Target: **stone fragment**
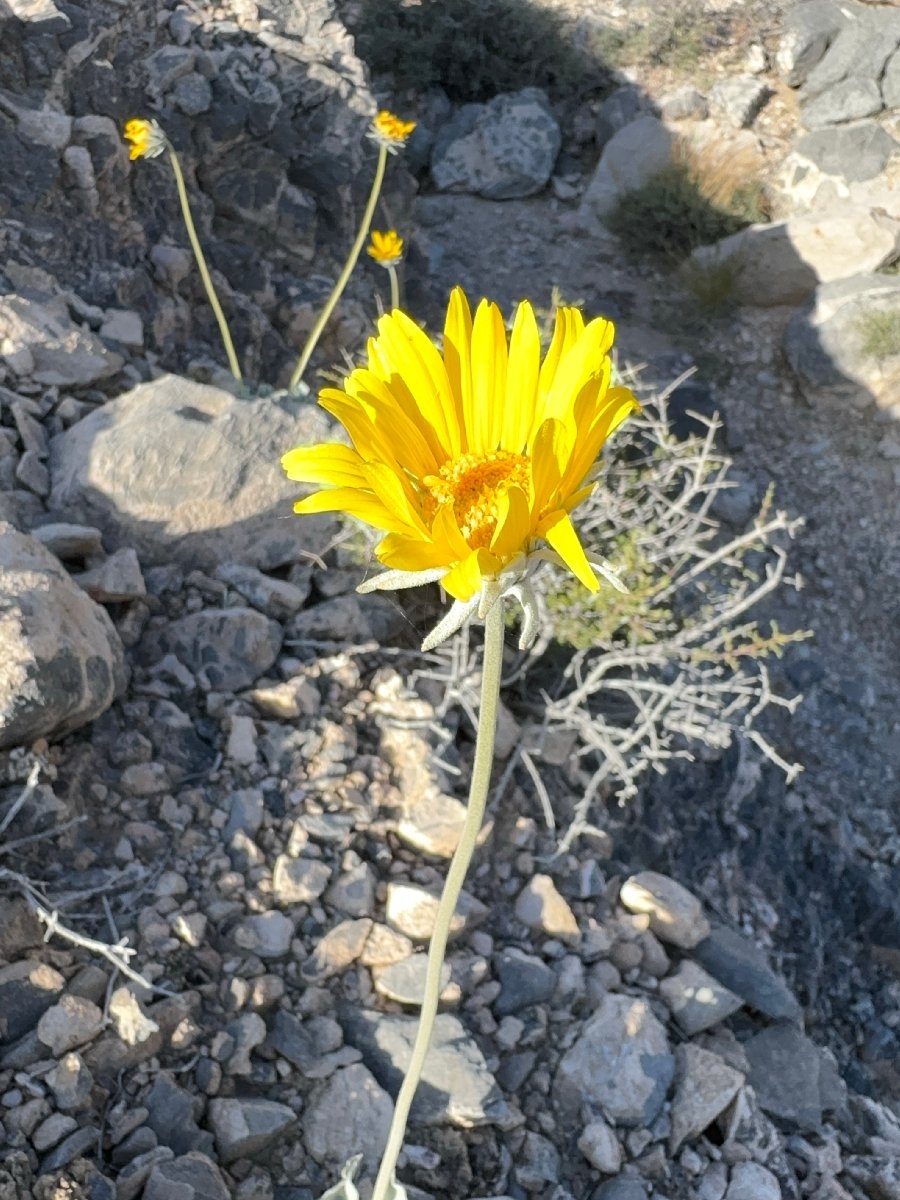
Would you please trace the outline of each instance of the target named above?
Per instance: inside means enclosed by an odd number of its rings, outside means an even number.
[[[516,93],[499,95],[484,105],[466,104],[455,119],[445,125],[437,136],[431,158],[431,175],[438,190],[466,192],[496,200],[528,196],[541,190],[549,181],[561,144],[561,133],[545,94],[538,88],[528,88]]]
[[[65,1137],[72,1133],[78,1126],[77,1119],[60,1113],[53,1113],[36,1127],[31,1136],[31,1143],[40,1155],[57,1144]]]
[[[584,193],[578,212],[579,223],[586,231],[600,234],[604,232],[603,220],[627,193],[638,189],[672,164],[676,141],[675,135],[657,118],[649,115],[640,117],[616,133],[605,146],[597,167]]]
[[[723,117],[735,128],[750,128],[771,92],[766,83],[751,75],[740,75],[721,80],[710,89],[708,100],[711,111]]]
[[[667,121],[673,121],[689,119],[704,120],[708,115],[708,102],[702,93],[692,86],[686,86],[678,89],[661,97],[659,103],[660,115]]]
[[[742,1007],[742,1000],[731,992],[695,963],[685,959],[674,973],[661,981],[659,990],[670,1009],[678,1025],[687,1036],[692,1036],[719,1023]]]
[[[669,1140],[669,1154],[674,1156],[685,1141],[698,1137],[722,1114],[737,1094],[744,1081],[744,1075],[727,1064],[719,1056],[692,1043],[685,1043],[675,1049],[675,1090],[671,1111],[671,1132]]]
[[[900,280],[889,274],[861,274],[847,279],[837,279],[819,286],[809,300],[789,321],[784,336],[784,352],[804,396],[813,404],[827,403],[864,409],[874,402],[879,408],[890,409],[897,401],[896,374],[900,367],[900,355],[892,354],[883,358],[864,351],[863,337],[870,319],[895,311],[900,295]]]
[[[667,876],[646,870],[632,876],[623,883],[620,892],[620,902],[631,912],[649,914],[650,928],[663,942],[677,946],[682,949],[691,949],[707,936],[710,928],[700,901],[683,886]]]
[[[501,985],[501,990],[493,1006],[494,1013],[499,1017],[518,1012],[531,1005],[545,1002],[552,996],[557,982],[556,974],[542,959],[525,953],[514,946],[500,952],[494,956],[493,965]]]
[[[342,872],[325,892],[325,902],[339,912],[352,917],[367,917],[374,909],[376,880],[371,867],[365,862],[359,862],[354,866]]]
[[[641,116],[647,114],[649,106],[648,101],[639,88],[631,84],[624,84],[610,92],[598,106],[595,123],[595,141],[598,148],[602,148],[615,134]]]
[[[248,687],[274,664],[280,649],[282,637],[281,626],[253,609],[243,608],[207,609],[181,617],[144,638],[141,651],[146,662],[151,663],[171,652],[210,688],[232,692]]]
[[[549,937],[558,939],[570,944],[578,942],[581,936],[576,918],[568,904],[558,891],[551,877],[541,874],[535,874],[516,897],[515,913],[518,920]]]
[[[539,1191],[549,1184],[557,1183],[559,1179],[560,1162],[558,1150],[549,1139],[530,1130],[526,1134],[515,1164],[515,1177],[520,1186],[531,1193]]]
[[[312,1072],[317,1062],[323,1055],[330,1054],[339,1049],[343,1042],[343,1033],[339,1024],[328,1016],[316,1017],[303,1021],[285,1010],[278,1010],[266,1039],[266,1046],[308,1075]]]
[[[301,974],[311,982],[320,982],[344,970],[360,957],[372,927],[372,921],[369,917],[342,921],[327,933],[316,946],[314,951],[303,965]]]
[[[389,883],[385,905],[385,918],[388,924],[414,941],[427,941],[433,932],[439,900],[423,888],[411,884]],[[473,927],[483,919],[487,911],[484,905],[464,889],[460,895],[451,923],[450,936],[458,936],[464,929]]]
[[[110,705],[126,680],[123,646],[108,616],[74,584],[56,557],[33,538],[0,521],[0,749],[31,742],[41,736],[58,737],[94,719]]]
[[[266,1038],[267,1032],[265,1021],[259,1014],[250,1012],[242,1014],[227,1026],[227,1033],[234,1041],[234,1048],[227,1060],[226,1073],[231,1076],[250,1076],[253,1071],[253,1063],[250,1056],[253,1050],[262,1045]]]
[[[840,177],[848,182],[861,182],[875,178],[883,172],[893,155],[900,151],[900,144],[880,125],[872,121],[863,121],[852,125],[807,133],[795,141],[789,160],[797,162],[796,171],[798,175],[809,174],[809,163],[813,164],[823,175]]]
[[[724,926],[713,928],[711,935],[693,949],[691,957],[749,1006],[773,1020],[799,1021],[802,1014],[801,1007],[784,982],[771,968],[763,951],[743,935]]]
[[[57,1108],[64,1112],[81,1109],[88,1104],[94,1081],[79,1054],[70,1052],[62,1057],[52,1070],[46,1076],[47,1083],[53,1093]]]
[[[294,934],[294,923],[285,915],[276,911],[270,911],[250,915],[238,922],[231,932],[232,939],[239,948],[266,959],[283,957],[290,949]]]
[[[148,1112],[147,1124],[157,1136],[161,1145],[167,1147],[177,1155],[183,1155],[194,1149],[207,1155],[212,1149],[212,1135],[198,1127],[197,1118],[202,1108],[202,1099],[176,1084],[170,1074],[160,1072],[144,1100]]]
[[[370,641],[389,644],[401,637],[404,630],[405,617],[395,604],[386,597],[377,594],[357,595],[340,595],[330,601],[306,608],[294,616],[288,624],[287,633],[290,638],[333,641],[342,645],[356,645]]]
[[[34,1028],[39,1020],[54,1003],[65,988],[65,978],[57,971],[48,965],[28,959],[22,959],[0,967],[0,1045],[12,1043]]]
[[[314,1093],[303,1114],[303,1133],[305,1146],[314,1159],[333,1168],[344,1164],[352,1155],[361,1154],[368,1170],[376,1169],[382,1154],[393,1111],[391,1098],[362,1063],[357,1063],[335,1073],[325,1084]]]
[[[379,969],[374,972],[374,986],[378,993],[395,1002],[410,1005],[420,1006],[423,1000],[428,956],[424,953],[416,953],[401,961]],[[458,994],[458,988],[448,989],[452,972],[446,962],[441,969],[441,998],[445,1001],[454,994]]]
[[[120,548],[98,565],[73,577],[80,587],[98,603],[112,603],[126,602],[146,596],[146,587],[137,556],[132,548]]]
[[[294,858],[282,853],[276,860],[273,872],[273,898],[279,905],[311,904],[324,892],[331,878],[331,869],[322,859]]]
[[[888,13],[885,18],[874,18],[870,20],[852,19],[844,21],[821,59],[806,77],[802,94],[805,109],[809,99],[840,88],[841,84],[852,79],[874,81],[880,78],[889,58],[900,44],[900,20],[896,13]]]
[[[873,80],[865,78],[848,78],[834,85],[803,106],[800,116],[801,122],[806,129],[813,130],[873,116],[881,111],[884,105],[879,86]]]
[[[59,1170],[83,1155],[88,1150],[97,1146],[100,1135],[99,1131],[96,1127],[88,1125],[77,1129],[71,1133],[59,1143],[40,1161],[40,1172],[44,1174]]]
[[[143,1190],[142,1200],[230,1200],[231,1194],[218,1167],[207,1155],[196,1151],[191,1151],[186,1154],[157,1164],[152,1169]]]
[[[397,824],[397,835],[404,843],[421,852],[443,858],[451,858],[460,839],[466,815],[465,805],[457,799],[435,791],[431,792],[405,802],[402,814]]]
[[[807,2],[794,5],[787,11],[775,55],[775,66],[782,79],[791,87],[797,87],[803,83],[809,73],[820,61],[829,45],[843,26],[846,20],[835,0],[807,0]]]
[[[214,1135],[220,1160],[226,1165],[240,1158],[250,1157],[269,1147],[296,1119],[293,1110],[285,1105],[262,1098],[216,1098],[210,1101],[208,1108],[208,1119]],[[348,1114],[344,1113],[341,1120],[346,1121]]]
[[[731,1178],[724,1200],[782,1200],[782,1190],[777,1178],[773,1173],[759,1163],[751,1162],[738,1162],[732,1169]]]
[[[159,1031],[159,1025],[144,1013],[137,999],[128,987],[123,986],[116,989],[110,998],[108,1008],[110,1021],[118,1037],[128,1046],[137,1046]]]
[[[239,563],[226,563],[217,567],[214,573],[215,577],[225,582],[252,605],[267,616],[277,620],[287,620],[301,609],[309,596],[310,586],[298,587],[288,581],[274,578],[255,568]]]
[[[132,350],[141,350],[144,345],[144,335],[143,322],[139,314],[132,310],[116,309],[106,309],[106,317],[99,331],[100,337],[117,342]]]
[[[94,557],[102,553],[102,533],[94,527],[60,522],[37,526],[31,530],[31,535],[62,561],[83,558]]]
[[[176,1156],[168,1146],[158,1146],[153,1149],[139,1155],[125,1166],[119,1174],[116,1181],[117,1189],[116,1200],[136,1200],[141,1194],[145,1184],[154,1168],[160,1163],[172,1160]]]
[[[90,1041],[100,1032],[103,1026],[103,1013],[96,1005],[83,997],[64,995],[59,1002],[48,1009],[38,1021],[37,1034],[41,1042],[50,1049],[55,1056],[62,1056],[69,1051]]]
[[[428,1125],[449,1123],[464,1128],[490,1124],[502,1125],[510,1118],[510,1111],[477,1045],[458,1018],[450,1014],[439,1014],[436,1019],[433,1040],[425,1063],[422,1082],[412,1105],[412,1121]],[[366,1064],[383,1088],[394,1095],[409,1064],[417,1023],[417,1018],[388,1016],[369,1010],[347,1008],[339,1013],[347,1041],[361,1050]]]
[[[381,923],[376,922],[373,925],[360,958],[362,964],[369,967],[384,967],[408,958],[413,953],[413,944],[411,939]]]
[[[588,1020],[577,1040],[562,1058],[554,1080],[554,1094],[563,1112],[575,1116],[583,1105],[600,1112],[612,1125],[649,1127],[661,1109],[674,1074],[675,1064],[663,1027],[644,1000],[611,993],[604,996],[595,1015]]]
[[[331,520],[312,517],[300,524],[285,519],[302,488],[285,477],[278,462],[286,447],[330,439],[330,422],[314,405],[264,398],[244,401],[216,388],[165,375],[107,403],[50,441],[51,505],[56,512],[103,529],[109,549],[132,546],[143,563],[180,562],[190,568],[213,570],[221,562],[238,562],[265,569],[297,561],[303,548],[324,545]]]
[[[760,1107],[783,1128],[805,1132],[818,1132],[822,1126],[823,1100],[820,1088],[823,1066],[822,1051],[794,1025],[776,1024],[757,1034],[743,1045],[749,1065],[748,1082],[754,1090]]]
[[[621,1176],[605,1181],[592,1195],[592,1200],[647,1200],[648,1192],[643,1180],[634,1176]]]
[[[606,1121],[598,1117],[590,1122],[584,1129],[578,1140],[578,1148],[590,1164],[597,1170],[604,1174],[615,1175],[619,1172],[623,1159],[622,1148],[613,1130]]]
[[[265,808],[263,793],[257,788],[242,788],[232,793],[228,819],[222,833],[223,840],[227,845],[238,831],[245,833],[250,837],[254,837],[262,824]]]
[[[213,96],[211,84],[204,76],[196,72],[192,72],[176,82],[172,90],[172,99],[176,107],[188,117],[196,117],[209,110],[213,102]]]
[[[64,387],[87,386],[116,373],[122,364],[122,358],[108,350],[94,334],[74,324],[63,297],[43,297],[41,301],[14,294],[0,296],[0,361],[5,363],[14,376],[27,377],[42,385]]]

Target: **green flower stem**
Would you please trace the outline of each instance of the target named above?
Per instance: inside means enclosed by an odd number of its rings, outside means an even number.
[[[216,318],[232,374],[236,381],[240,382],[242,378],[241,372],[226,319],[217,296],[194,224],[182,170],[177,156],[173,147],[167,143],[166,148],[175,178],[183,216],[191,246],[198,265],[207,296]]]
[[[466,817],[460,841],[452,858],[437,912],[429,949],[424,994],[412,1056],[398,1095],[385,1150],[373,1190],[372,1200],[388,1200],[412,1104],[430,1044],[441,991],[441,976],[451,923],[463,884],[483,822],[493,762],[502,662],[504,631],[503,599],[496,602],[486,617],[480,710],[475,752]]]
[[[288,391],[294,391],[300,382],[325,326],[344,290],[361,252],[369,231],[384,178],[388,152],[386,145],[380,145],[378,160],[371,190],[356,239],[351,249],[343,269],[304,346],[290,381]]]
[[[391,293],[391,309],[394,310],[398,309],[400,305],[399,296],[399,284],[396,266],[390,265],[388,269]]]

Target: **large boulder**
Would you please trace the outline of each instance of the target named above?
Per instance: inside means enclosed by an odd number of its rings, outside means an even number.
[[[672,164],[677,142],[675,135],[656,117],[648,115],[639,117],[618,131],[606,144],[595,172],[583,195],[578,214],[580,225],[590,232],[599,233],[603,230],[602,221],[618,204],[626,194],[642,187]]]
[[[328,518],[292,519],[292,502],[301,490],[283,475],[279,457],[296,445],[333,438],[330,419],[310,402],[287,398],[240,399],[225,390],[169,375],[138,387],[95,411],[50,442],[51,510],[102,528],[108,549],[133,545],[144,562],[176,561],[212,570],[221,561],[239,562],[267,570],[302,558],[302,547],[320,551],[333,525]]]
[[[72,581],[60,562],[40,542],[6,523],[0,523],[0,750],[29,743],[40,737],[58,737],[83,725],[104,712],[127,681],[122,644],[108,614]]]

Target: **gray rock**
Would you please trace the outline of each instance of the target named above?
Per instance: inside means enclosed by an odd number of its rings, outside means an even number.
[[[192,1150],[187,1154],[155,1165],[151,1171],[144,1188],[142,1200],[230,1200],[231,1195],[222,1174],[214,1162],[206,1155]]]
[[[871,315],[895,311],[900,297],[900,281],[892,275],[865,274],[820,285],[806,305],[793,316],[787,325],[784,338],[784,353],[802,392],[811,403],[850,404],[862,410],[873,403],[888,409],[897,402],[896,372],[900,367],[900,357],[879,358],[862,353],[862,333]]]
[[[648,100],[639,89],[630,84],[615,88],[601,103],[596,114],[595,139],[600,149],[618,132],[640,116],[647,114],[649,106]]]
[[[833,89],[844,81],[853,78],[872,81],[879,79],[889,58],[900,44],[900,14],[886,12],[883,17],[870,13],[849,20],[837,34],[820,61],[807,75],[802,95],[804,101]]]
[[[146,1097],[144,1103],[148,1111],[147,1124],[157,1136],[162,1146],[166,1147],[176,1155],[184,1155],[193,1149],[207,1155],[212,1152],[212,1135],[198,1127],[197,1117],[202,1105],[202,1099],[177,1085],[169,1074],[161,1073],[157,1077]]]
[[[172,653],[210,688],[232,692],[249,687],[274,664],[280,649],[283,632],[280,625],[253,609],[243,608],[208,609],[188,614],[147,635],[140,646],[143,660],[149,664]]]
[[[753,943],[739,933],[725,927],[715,927],[708,938],[692,949],[692,958],[753,1009],[774,1020],[800,1021],[802,1014],[801,1007],[784,982],[770,967],[764,953]]]
[[[458,118],[444,126],[437,137],[431,158],[431,173],[438,191],[466,192],[497,200],[528,196],[540,191],[549,181],[561,144],[561,132],[544,93],[536,88],[527,88],[518,93],[499,95],[485,105],[467,105]]]
[[[567,943],[577,943],[581,935],[577,920],[567,902],[557,889],[551,877],[543,874],[534,874],[516,898],[515,913],[518,920],[551,938],[556,938]]]
[[[99,331],[101,339],[115,342],[133,350],[141,350],[144,345],[144,332],[142,319],[138,313],[132,310],[118,309],[107,309],[105,319]]]
[[[870,79],[853,76],[833,85],[802,107],[800,118],[804,127],[813,130],[873,116],[884,107],[879,86]]]
[[[604,149],[597,167],[586,189],[579,208],[578,216],[581,226],[590,232],[603,233],[603,218],[609,214],[626,194],[640,188],[671,164],[676,140],[672,132],[659,120],[652,116],[643,116],[626,126],[611,138]]]
[[[310,585],[301,588],[284,580],[276,579],[253,568],[237,563],[229,563],[218,566],[215,571],[215,577],[228,584],[253,606],[273,619],[282,620],[289,618],[301,609],[309,596]]]
[[[289,638],[331,641],[344,644],[357,644],[372,640],[384,643],[394,642],[408,630],[408,619],[396,603],[383,595],[367,594],[363,595],[344,595],[305,609],[292,618],[287,627]]]
[[[58,1170],[72,1162],[90,1149],[97,1147],[101,1135],[97,1128],[90,1126],[85,1126],[76,1130],[63,1140],[42,1159],[40,1165],[40,1170],[42,1174]]]
[[[694,947],[708,935],[710,926],[704,914],[701,902],[687,889],[669,877],[656,872],[644,871],[631,876],[622,884],[619,900],[631,912],[648,914],[650,921],[650,928],[661,941],[686,949]]]
[[[294,923],[285,914],[275,911],[249,915],[238,922],[231,932],[232,941],[241,949],[265,959],[284,957],[290,949],[294,934]]]
[[[820,62],[828,47],[847,21],[835,0],[805,0],[805,2],[792,5],[785,15],[784,25],[775,54],[775,64],[781,78],[791,87],[797,87],[803,83],[812,69]]]
[[[750,128],[770,93],[768,85],[759,79],[749,75],[740,75],[721,80],[713,86],[708,96],[710,111],[721,116],[736,128]]]
[[[464,1128],[489,1124],[503,1125],[510,1118],[510,1111],[477,1045],[457,1017],[440,1013],[436,1018],[434,1036],[425,1065],[422,1080],[412,1106],[411,1121],[429,1125],[449,1123]],[[409,1063],[417,1026],[416,1018],[386,1016],[373,1011],[347,1008],[339,1013],[347,1041],[361,1050],[365,1062],[377,1080],[390,1094],[395,1095]]]
[[[252,838],[258,831],[262,823],[264,812],[264,800],[262,792],[256,788],[237,789],[232,795],[228,820],[222,832],[222,840],[228,844],[236,832],[242,831]]]
[[[87,1105],[94,1083],[92,1076],[78,1053],[68,1053],[62,1057],[47,1075],[46,1080],[53,1094],[57,1108],[64,1112],[81,1109]]]
[[[289,1012],[278,1010],[266,1039],[266,1045],[286,1060],[299,1068],[304,1074],[309,1075],[320,1058],[339,1049],[343,1043],[343,1033],[339,1024],[330,1017],[322,1016],[302,1021]]]
[[[115,552],[100,564],[86,571],[73,576],[76,583],[93,599],[99,603],[119,603],[141,598],[146,595],[146,587],[136,553],[133,549],[123,547]]]
[[[164,1146],[158,1146],[134,1159],[123,1168],[116,1180],[117,1189],[116,1200],[135,1200],[140,1195],[147,1180],[157,1164],[172,1160],[175,1156],[172,1150]]]
[[[192,72],[177,81],[172,91],[172,100],[176,108],[189,117],[194,117],[206,112],[211,108],[213,99],[212,88],[208,80],[197,72]]]
[[[122,357],[107,350],[97,336],[72,322],[64,298],[44,297],[41,302],[11,293],[0,298],[0,362],[4,362],[14,377],[27,378],[47,386],[57,385],[61,387],[87,386],[116,373],[122,364]]]
[[[65,988],[65,978],[57,971],[48,965],[28,959],[22,959],[0,967],[0,1046],[16,1041],[36,1026],[39,1020],[54,1003]]]
[[[131,545],[145,564],[178,561],[191,568],[213,569],[224,560],[268,568],[296,561],[303,546],[323,545],[332,523],[312,517],[295,522],[285,519],[301,489],[282,474],[279,457],[296,444],[329,440],[331,426],[322,411],[292,399],[239,400],[224,390],[165,375],[104,405],[50,441],[51,508],[66,518],[101,527],[110,550]]]
[[[647,1200],[647,1185],[640,1179],[633,1176],[621,1176],[602,1183],[598,1189],[592,1193],[592,1200]]]
[[[619,1172],[623,1159],[622,1148],[612,1128],[601,1117],[591,1121],[584,1129],[578,1140],[578,1148],[592,1166],[603,1174],[614,1175]]]
[[[724,1200],[782,1200],[782,1190],[776,1176],[764,1166],[754,1162],[738,1162],[732,1169],[731,1178]]]
[[[646,1001],[625,995],[607,994],[602,1000],[598,1011],[587,1023],[577,1040],[561,1060],[554,1082],[554,1094],[564,1114],[574,1117],[584,1105],[601,1112],[613,1125],[649,1127],[660,1111],[674,1075],[675,1062],[670,1050],[664,1028],[654,1015]]]
[[[432,935],[439,905],[439,899],[423,888],[413,884],[389,883],[387,890],[385,909],[385,918],[388,924],[415,941],[427,941]],[[450,926],[450,938],[458,936],[467,928],[471,928],[483,920],[487,911],[484,905],[468,892],[462,889]]]
[[[210,1101],[208,1108],[208,1120],[214,1135],[219,1158],[226,1165],[240,1158],[253,1156],[271,1145],[296,1119],[293,1110],[285,1105],[262,1098],[239,1098],[221,1099],[217,1098]]]
[[[145,57],[142,65],[146,73],[148,90],[157,100],[180,79],[192,71],[197,54],[193,49],[185,47],[164,46]]]
[[[421,1006],[424,994],[427,965],[427,956],[424,952],[411,955],[407,958],[379,969],[374,976],[375,989],[381,995],[398,1003]],[[449,965],[445,963],[442,967],[441,976],[441,991],[445,990],[451,979],[451,971]]]
[[[103,713],[124,685],[126,673],[122,644],[107,614],[76,586],[56,558],[35,539],[0,521],[0,749],[31,742],[40,736],[57,737],[77,728]]]
[[[709,108],[707,100],[702,93],[692,86],[685,86],[663,96],[659,102],[660,114],[667,121],[690,119],[703,120],[707,117]]]
[[[257,1012],[243,1013],[227,1026],[226,1031],[229,1037],[233,1040],[234,1048],[228,1058],[226,1065],[226,1073],[231,1076],[250,1076],[253,1071],[253,1064],[250,1057],[253,1050],[263,1044],[267,1035],[266,1025],[262,1017]]]
[[[659,990],[670,1009],[677,1024],[686,1035],[692,1036],[719,1023],[742,1007],[742,1000],[695,963],[686,958],[674,973],[661,981]]]
[[[352,917],[367,917],[374,910],[376,881],[374,873],[368,863],[360,862],[340,874],[325,893],[325,902],[339,912]]]
[[[556,974],[541,958],[527,954],[513,946],[494,956],[493,966],[501,985],[501,990],[493,1006],[495,1014],[499,1017],[518,1012],[523,1008],[549,1000],[556,986]]]
[[[318,859],[294,858],[282,853],[276,860],[273,872],[273,898],[278,905],[310,904],[321,896],[330,881],[332,871],[330,866]]]
[[[737,1094],[744,1081],[744,1075],[727,1064],[717,1055],[694,1044],[687,1043],[675,1048],[675,1090],[671,1111],[671,1132],[669,1142],[669,1153],[673,1157],[685,1141],[698,1137],[721,1115]]]
[[[546,1185],[558,1182],[560,1167],[559,1152],[549,1139],[537,1133],[528,1131],[518,1154],[515,1166],[515,1177],[520,1186],[530,1192],[541,1191]]]
[[[752,225],[712,246],[697,248],[691,259],[701,266],[710,266],[731,260],[738,269],[733,294],[740,303],[768,306],[801,303],[818,284],[877,270],[896,256],[900,222],[880,213],[861,212],[855,204],[844,202],[825,211],[801,214],[780,222]]]
[[[891,109],[900,107],[900,50],[896,50],[887,63],[881,81],[881,93],[886,108]]]
[[[69,1051],[90,1041],[100,1032],[103,1026],[103,1014],[100,1008],[88,999],[68,994],[62,997],[58,1003],[47,1009],[37,1024],[37,1035],[41,1042],[50,1049],[55,1056],[62,1056]]]
[[[362,1063],[357,1063],[337,1072],[312,1096],[303,1113],[303,1135],[306,1149],[317,1162],[334,1167],[343,1164],[354,1154],[361,1154],[368,1170],[376,1169],[382,1154],[393,1111],[391,1098]]]
[[[896,1200],[900,1195],[900,1160],[897,1156],[885,1157],[866,1155],[851,1155],[844,1159],[844,1169],[851,1180],[863,1188],[865,1195],[876,1200]]]
[[[78,1126],[77,1119],[60,1113],[53,1113],[36,1128],[31,1136],[31,1143],[40,1155],[57,1144],[65,1137],[74,1131]]]
[[[749,1065],[748,1083],[753,1087],[760,1107],[783,1128],[805,1132],[817,1132],[821,1127],[824,1107],[821,1086],[823,1079],[823,1062],[826,1087],[830,1083],[828,1063],[823,1060],[822,1051],[795,1026],[781,1023],[762,1031],[743,1045]]]
[[[328,932],[319,942],[310,956],[302,966],[303,977],[310,982],[321,982],[343,971],[361,956],[373,924],[370,918],[343,920]]]
[[[864,121],[854,125],[805,134],[794,143],[793,155],[810,160],[824,174],[838,176],[850,182],[871,180],[883,171],[892,156],[900,150],[900,146],[882,126],[873,121]]]

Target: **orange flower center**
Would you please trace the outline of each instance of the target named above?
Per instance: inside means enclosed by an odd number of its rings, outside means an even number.
[[[519,487],[528,495],[530,486],[530,461],[528,457],[502,450],[497,450],[483,455],[465,454],[444,464],[436,475],[428,476],[424,481],[437,508],[448,503],[453,505],[454,514],[461,533],[472,549],[488,548],[495,533],[499,514],[498,505],[500,499],[512,485]]]

